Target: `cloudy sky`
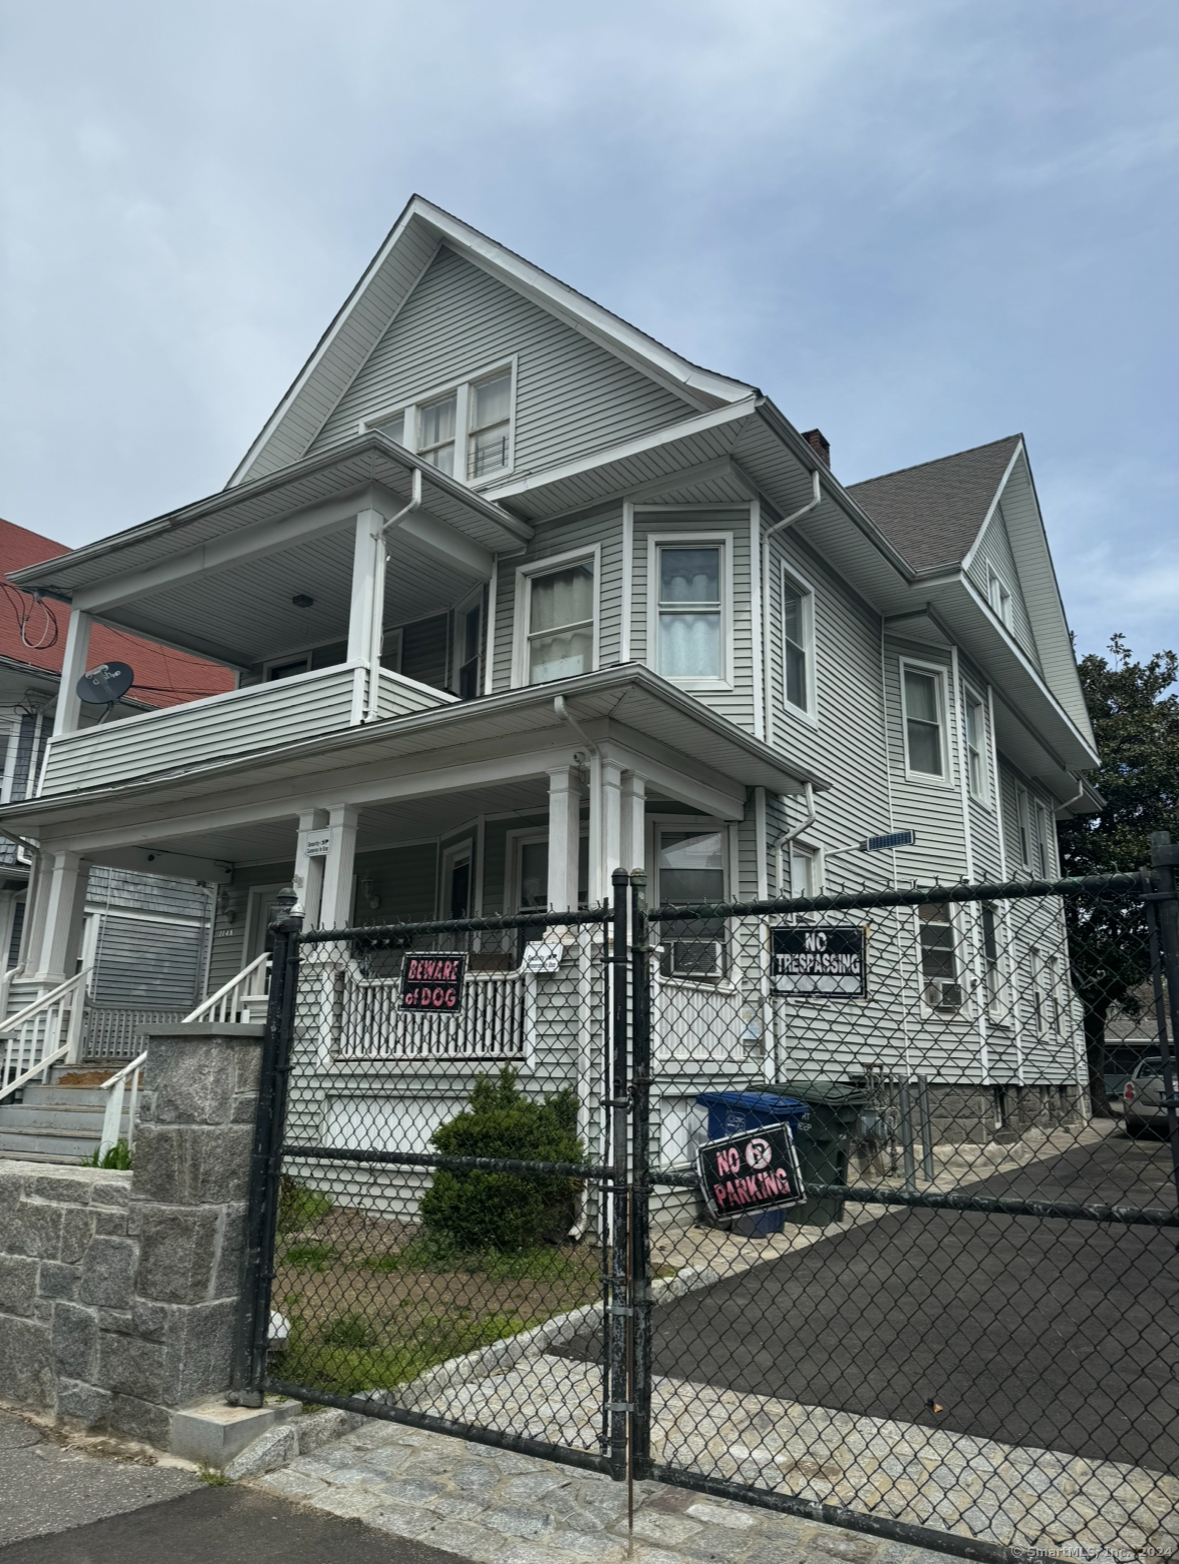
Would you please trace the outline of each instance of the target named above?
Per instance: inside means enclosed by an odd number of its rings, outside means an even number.
[[[848,482],[1024,431],[1080,650],[1098,649],[1119,629],[1139,653],[1177,644],[1179,457],[1175,436],[1179,8],[1168,0],[603,0],[592,6],[552,0],[350,0],[37,0],[0,0],[0,181],[4,270],[0,312],[0,515],[75,545],[220,488],[413,190],[421,192],[701,363],[760,385],[798,426],[825,429],[837,474]]]

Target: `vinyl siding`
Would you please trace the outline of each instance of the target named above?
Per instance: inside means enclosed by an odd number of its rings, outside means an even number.
[[[968,568],[968,575],[985,600],[989,601],[989,573],[992,568],[1012,595],[1012,631],[1017,642],[1039,667],[1039,654],[1002,507],[999,504],[983,532]]]
[[[100,1005],[148,1009],[188,1011],[196,1002],[199,991],[204,943],[204,927],[138,918],[125,914],[104,914],[91,986],[91,998]]]
[[[442,247],[310,445],[309,455],[326,450],[355,434],[359,421],[457,383],[518,354],[514,475],[545,468],[691,416],[692,407],[451,250]]]
[[[548,558],[600,546],[599,607],[597,658],[599,668],[618,664],[620,655],[622,571],[622,509],[616,508],[571,522],[556,522],[540,525],[526,553],[499,561],[494,634],[494,688],[497,692],[511,687],[513,681],[517,570]]]

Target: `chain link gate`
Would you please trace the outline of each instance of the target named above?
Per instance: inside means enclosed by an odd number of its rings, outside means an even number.
[[[302,934],[293,919],[278,924],[263,1071],[239,1375],[243,1398],[268,1390],[491,1443],[629,1479],[651,1478],[977,1559],[1011,1559],[1013,1549],[1094,1557],[1104,1549],[1168,1556],[1179,1544],[1179,1200],[1173,1005],[1179,992],[1179,912],[1167,847],[1154,874],[647,910],[642,875],[616,874],[609,908]],[[742,1214],[738,1190],[703,1192],[694,1155],[703,1143],[783,1122],[791,1128],[806,1199],[785,1209]],[[456,1014],[412,1013],[401,1004],[403,963],[465,955],[467,996]]]

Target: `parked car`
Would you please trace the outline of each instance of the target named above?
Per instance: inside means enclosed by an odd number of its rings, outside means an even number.
[[[1162,1073],[1162,1057],[1158,1054],[1141,1059],[1124,1087],[1124,1121],[1127,1134],[1135,1137],[1148,1128],[1167,1134],[1168,1125],[1166,1081]]]

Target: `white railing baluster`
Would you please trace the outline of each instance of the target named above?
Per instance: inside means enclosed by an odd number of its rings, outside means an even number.
[[[138,1096],[138,1073],[147,1058],[146,1050],[103,1084],[101,1088],[109,1093],[105,1109],[98,1156],[100,1164],[107,1153],[116,1147],[119,1142],[125,1092],[128,1075],[133,1076],[132,1087],[131,1109],[128,1127],[127,1144],[129,1151],[134,1145],[134,1125]]]
[[[13,1094],[38,1074],[45,1080],[52,1065],[64,1059],[77,1044],[81,1035],[81,1019],[84,1009],[86,983],[91,969],[85,968],[65,982],[10,1016],[0,1019],[0,1034],[5,1035],[5,1079],[0,1082],[0,1100]],[[17,1072],[15,1079],[7,1079],[14,1068]],[[78,1019],[76,1033],[73,1018],[76,1012]],[[69,1025],[65,1025],[66,1014],[70,1017]],[[61,1041],[64,1029],[67,1040]]]
[[[525,1008],[524,975],[513,973],[474,974],[467,978],[465,1010],[457,1017],[401,1011],[398,1005],[399,982],[395,979],[370,979],[348,976],[337,1057],[350,1059],[415,1060],[524,1057]]]
[[[198,1022],[229,1023],[252,1019],[256,1011],[264,1013],[268,993],[270,957],[265,951],[227,983],[183,1018],[184,1023]]]

